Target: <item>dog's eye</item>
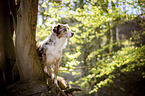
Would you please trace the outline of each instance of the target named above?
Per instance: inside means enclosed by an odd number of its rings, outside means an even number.
[[[48,45],[48,43],[45,43],[45,45]]]
[[[65,27],[64,31],[67,31]]]

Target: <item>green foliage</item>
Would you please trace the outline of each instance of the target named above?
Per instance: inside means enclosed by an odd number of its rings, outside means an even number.
[[[66,23],[70,25],[70,29],[76,33],[73,38],[69,39],[68,44],[64,51],[59,71],[62,76],[66,78],[69,83],[73,86],[78,85],[88,91],[89,95],[95,93],[104,86],[107,86],[113,83],[116,78],[117,74],[125,73],[128,72],[132,72],[136,70],[136,67],[140,68],[141,66],[145,66],[145,55],[144,50],[145,52],[144,39],[145,34],[144,27],[144,21],[140,18],[138,21],[138,15],[142,14],[140,8],[142,9],[143,7],[139,1],[135,0],[131,1],[131,0],[126,1],[122,0],[98,0],[100,1],[94,0],[95,1],[89,0],[84,1],[80,0],[78,1],[76,0],[65,0],[61,2],[50,2],[46,1],[39,4],[39,15],[37,28],[37,32],[36,36],[38,41],[44,40],[44,38],[51,34],[52,27],[58,23]],[[42,20],[42,24],[39,24],[40,17]],[[70,76],[69,77],[65,77],[66,74]],[[135,46],[140,44],[140,47]],[[142,72],[142,73],[144,77],[144,72]],[[133,24],[136,26],[134,28]],[[131,22],[135,21],[134,23]]]
[[[103,86],[113,82],[114,77],[115,79],[115,74],[121,74],[122,72],[126,72],[135,71],[135,68],[138,67],[138,68],[144,66],[145,66],[145,46],[140,47],[136,47],[132,46],[133,47],[129,47],[123,48],[115,53],[113,56],[109,56],[104,59],[101,60],[97,63],[100,63],[98,67],[97,65],[97,68],[93,68],[89,71],[92,73],[90,77],[89,75],[88,78],[96,78],[96,79],[100,78],[104,76],[106,76],[106,78],[105,79],[100,81],[95,81],[98,82],[96,86],[94,86],[94,89],[90,91],[90,93],[95,92],[97,92],[97,89],[101,88],[101,86]],[[119,73],[118,71],[117,73],[116,69],[120,69]]]

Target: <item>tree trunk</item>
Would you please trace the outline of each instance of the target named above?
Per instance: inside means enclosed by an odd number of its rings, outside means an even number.
[[[36,80],[43,79],[43,71],[39,60],[37,55],[36,48],[35,34],[36,30],[37,19],[38,5],[38,1],[36,0],[20,0],[20,5],[17,14],[17,21],[16,38],[16,57],[18,65],[18,69],[20,74],[20,78],[22,81],[25,80]]]
[[[10,20],[12,20],[10,14],[10,10],[8,0],[2,0],[0,4],[0,19],[1,17],[0,22],[0,90],[1,90],[0,94],[4,94],[2,93],[6,91],[4,88],[8,85],[12,84],[12,69],[15,63],[15,57],[14,46],[12,38],[13,36],[13,30],[14,32],[13,26],[13,22]]]
[[[113,44],[114,44],[112,48],[112,49],[115,53],[117,50],[117,42],[116,31],[116,27],[115,25],[112,29],[112,36]]]
[[[44,78],[44,74],[36,49],[36,45],[35,36],[37,20],[38,5],[38,1],[36,0],[17,0],[17,5],[16,5],[15,4],[15,0],[10,1],[8,0],[3,0],[0,4],[0,55],[0,96],[29,96],[42,95],[46,92],[48,95],[49,93],[45,80],[43,83]],[[16,83],[12,84],[13,79],[12,78],[12,68],[14,67],[15,59],[15,53],[16,55],[16,62],[20,76],[20,81]],[[13,34],[15,28],[16,33],[15,52],[14,51],[14,46],[12,38]],[[56,87],[55,89],[55,93],[56,95],[58,91],[62,92],[62,91],[57,89],[60,89]],[[18,9],[14,9],[17,7],[15,6],[19,7]],[[13,18],[10,17],[12,16]]]
[[[107,40],[106,45],[110,44],[111,36],[111,34],[110,29],[111,31],[110,26],[110,22],[106,23],[108,26],[109,27],[106,33]],[[105,51],[108,53],[110,52],[110,50],[108,46]]]
[[[4,1],[3,3],[2,1],[0,4],[0,14],[3,14],[1,15],[0,16],[1,20],[0,18],[0,94],[3,95],[4,95],[5,88],[3,75],[5,67],[5,59],[4,46],[4,37],[5,27],[3,26],[5,14],[2,13],[4,13],[3,9],[5,5]]]

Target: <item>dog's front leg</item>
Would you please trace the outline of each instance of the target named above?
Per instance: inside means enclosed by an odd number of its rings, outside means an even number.
[[[58,71],[59,63],[55,63],[57,64],[54,64],[54,82],[57,86],[58,85],[57,80]]]
[[[50,66],[44,66],[44,72],[53,80],[51,68]],[[47,82],[46,83],[48,84],[48,79],[46,79]]]
[[[47,70],[48,74],[51,78],[52,79],[53,79],[52,74],[51,66],[49,65],[47,65]]]

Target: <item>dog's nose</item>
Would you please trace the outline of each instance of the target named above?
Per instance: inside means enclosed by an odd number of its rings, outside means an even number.
[[[74,34],[75,33],[71,33],[71,38]]]

